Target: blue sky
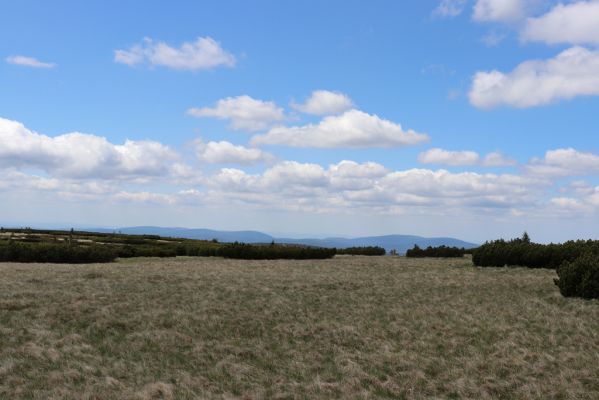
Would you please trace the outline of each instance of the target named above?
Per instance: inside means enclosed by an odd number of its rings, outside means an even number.
[[[347,1],[217,1],[128,2],[24,1],[1,4],[3,22],[0,26],[0,154],[2,210],[0,220],[3,224],[102,226],[154,225],[263,230],[267,232],[319,236],[331,234],[347,236],[394,233],[454,236],[474,241],[519,235],[526,228],[540,242],[596,237],[599,208],[599,148],[597,115],[599,88],[599,1],[500,0]]]

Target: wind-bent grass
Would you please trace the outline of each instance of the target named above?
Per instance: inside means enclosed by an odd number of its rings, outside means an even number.
[[[330,398],[526,398],[599,399],[599,302],[562,298],[553,282],[554,270],[473,268],[469,260],[410,259],[394,257],[337,257],[329,261],[246,261],[209,258],[133,259],[108,265],[84,265],[0,264],[0,399],[59,399]]]

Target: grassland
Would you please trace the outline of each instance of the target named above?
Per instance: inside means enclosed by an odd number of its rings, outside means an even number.
[[[401,257],[338,257],[316,261],[247,261],[212,258],[132,259],[101,265],[0,264],[0,399],[171,399],[220,398],[260,399],[373,398],[572,399],[599,399],[599,302],[563,298],[553,283],[555,271],[514,268],[473,268],[469,259],[409,259]]]

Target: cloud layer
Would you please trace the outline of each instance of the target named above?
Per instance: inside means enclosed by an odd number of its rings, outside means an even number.
[[[543,157],[533,159],[516,173],[498,174],[469,171],[455,172],[419,168],[392,170],[378,163],[345,160],[325,166],[294,161],[280,161],[264,151],[223,141],[195,142],[192,147],[201,163],[252,165],[265,163],[269,165],[252,173],[236,168],[222,168],[204,175],[183,162],[180,154],[161,143],[152,141],[129,141],[115,145],[99,135],[72,133],[51,137],[31,131],[16,121],[0,119],[0,193],[57,196],[70,201],[146,203],[179,207],[217,206],[310,212],[353,213],[357,210],[378,214],[449,213],[486,213],[493,209],[497,214],[514,215],[544,207],[553,207],[564,212],[592,212],[599,209],[599,190],[581,181],[572,182],[572,197],[567,192],[546,196],[554,191],[557,179],[599,175],[599,155],[570,148],[550,150]],[[476,152],[433,149],[421,154],[420,161],[429,163],[478,167],[513,165],[514,161],[496,152],[482,157]]]

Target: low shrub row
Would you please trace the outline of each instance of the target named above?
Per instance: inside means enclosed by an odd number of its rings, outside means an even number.
[[[33,262],[48,263],[70,263],[74,264],[85,263],[104,263],[114,261],[117,256],[117,252],[112,248],[100,245],[89,245],[83,246],[58,243],[8,243],[0,245],[0,261],[29,263]]]
[[[238,243],[234,243],[225,245],[218,250],[217,255],[225,258],[258,260],[261,259],[325,259],[334,257],[336,253],[336,249],[332,248],[308,247],[277,245],[267,245],[263,246]]]
[[[226,244],[216,244],[212,243],[200,244],[193,243],[141,245],[90,244],[86,245],[55,242],[37,243],[15,242],[8,241],[0,244],[0,261],[15,262],[66,263],[96,263],[113,261],[118,257],[122,258],[141,257],[165,257],[188,256],[221,257],[239,259],[321,259],[332,258],[336,253],[337,249],[280,245],[255,245],[238,243]]]
[[[452,258],[459,258],[463,257],[466,252],[464,248],[453,247],[449,247],[444,245],[436,247],[429,246],[424,249],[420,248],[418,245],[414,245],[414,248],[407,250],[406,257],[419,258],[429,257]]]
[[[386,254],[386,250],[384,248],[377,246],[367,246],[363,247],[353,247],[338,249],[336,253],[342,255],[354,255],[375,256],[381,256]]]
[[[592,254],[599,255],[599,241],[587,240],[569,241],[562,244],[549,244],[545,245],[531,242],[526,233],[522,238],[510,240],[511,241],[499,240],[485,243],[473,252],[473,262],[476,266],[487,267],[522,266],[533,268],[547,268],[556,269],[565,262],[571,262],[575,260],[583,254]]]

